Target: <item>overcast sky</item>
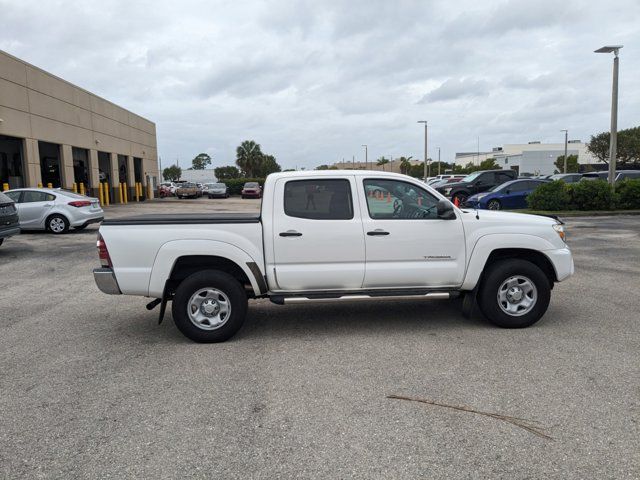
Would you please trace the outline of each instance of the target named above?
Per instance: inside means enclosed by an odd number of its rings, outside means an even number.
[[[114,0],[90,1],[0,0],[0,48],[156,122],[159,152],[164,167],[179,157],[183,167],[202,150],[213,156],[215,166],[234,164],[236,146],[244,139],[254,139],[284,167],[312,167],[345,159],[365,160],[361,144],[369,144],[369,157],[410,155],[423,159],[423,130],[416,120],[430,121],[430,156],[437,157],[437,146],[442,147],[442,160],[450,160],[457,151],[475,151],[478,135],[481,151],[506,143],[563,141],[562,127],[570,129],[570,138],[587,140],[590,134],[609,129],[612,55],[593,54],[593,50],[605,44],[624,44],[621,55],[619,128],[640,125],[640,1],[599,2],[562,0],[508,1],[322,1],[165,1]]]

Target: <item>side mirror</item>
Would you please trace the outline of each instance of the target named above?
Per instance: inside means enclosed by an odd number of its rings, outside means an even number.
[[[437,218],[445,220],[452,220],[456,218],[453,206],[450,201],[444,200],[439,200],[436,206],[437,212]]]

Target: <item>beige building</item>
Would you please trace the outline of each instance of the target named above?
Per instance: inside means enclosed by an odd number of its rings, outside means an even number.
[[[146,119],[6,53],[0,50],[0,190],[6,183],[11,188],[45,186],[50,185],[70,189],[82,182],[89,193],[97,197],[99,183],[109,183],[112,203],[118,201],[117,189],[119,183],[126,183],[129,189],[129,197],[133,199],[135,183],[143,183],[145,195],[149,184],[152,196],[159,180],[155,123]]]
[[[335,163],[330,167],[342,170],[362,170],[385,171],[389,172],[402,173],[400,160],[395,159],[384,165],[377,165],[377,160],[368,161],[368,163],[356,161],[348,162],[349,161]],[[423,163],[421,160],[410,160],[411,165],[419,165]]]

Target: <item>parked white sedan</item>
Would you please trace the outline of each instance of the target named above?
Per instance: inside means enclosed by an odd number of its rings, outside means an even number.
[[[19,221],[21,230],[47,230],[55,234],[65,233],[71,228],[80,230],[93,223],[101,222],[104,218],[104,213],[99,204],[98,199],[77,194],[61,189],[35,188],[24,188],[11,190],[3,192],[15,202],[19,217]]]

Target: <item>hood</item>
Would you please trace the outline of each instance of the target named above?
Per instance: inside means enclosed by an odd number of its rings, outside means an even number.
[[[478,201],[493,194],[495,192],[482,192],[480,193],[474,194],[468,197],[466,201]]]
[[[466,187],[470,185],[468,182],[453,182],[444,185],[440,187],[438,187],[438,190],[443,190],[447,188]]]
[[[461,209],[464,213],[462,217],[464,221],[470,221],[491,224],[511,225],[515,226],[520,225],[546,225],[550,226],[560,222],[555,219],[547,216],[519,213],[502,211],[482,210],[478,211],[479,220],[475,219],[476,211],[463,208]]]

